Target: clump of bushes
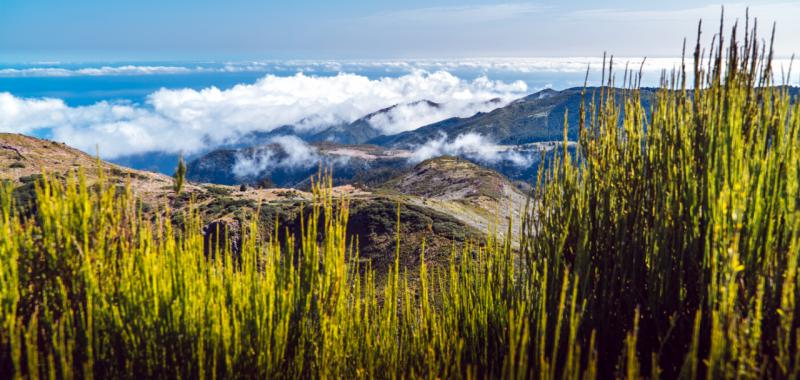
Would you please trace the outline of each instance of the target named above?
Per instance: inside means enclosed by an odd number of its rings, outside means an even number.
[[[235,212],[243,208],[249,208],[254,209],[256,206],[256,202],[249,199],[237,199],[229,197],[219,197],[214,199],[202,209],[204,212],[210,215],[217,215]]]
[[[219,196],[228,196],[232,194],[232,190],[221,186],[210,185],[205,187],[206,190],[210,193]]]
[[[126,178],[130,177],[131,178],[143,180],[149,178],[142,174],[137,173],[133,171],[126,171],[120,168],[116,167],[110,167],[109,172],[112,176]]]

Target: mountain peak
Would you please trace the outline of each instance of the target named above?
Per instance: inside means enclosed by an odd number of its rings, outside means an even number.
[[[497,200],[504,199],[511,193],[519,193],[515,186],[506,178],[498,172],[480,166],[468,160],[452,156],[443,156],[423,161],[404,173],[386,183],[386,187],[405,194],[414,195],[435,199],[459,199],[471,197],[486,197]]]

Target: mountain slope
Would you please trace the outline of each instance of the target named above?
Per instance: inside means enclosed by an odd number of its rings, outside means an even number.
[[[425,99],[403,104],[396,104],[370,113],[351,122],[332,125],[321,129],[313,129],[303,128],[292,125],[286,125],[267,132],[252,132],[222,146],[218,149],[232,149],[245,148],[257,145],[269,144],[274,137],[285,136],[295,136],[309,143],[332,143],[350,145],[358,145],[383,135],[385,132],[372,124],[379,121],[391,123],[395,121],[395,113],[405,108],[422,107],[433,109],[441,108],[440,104]],[[497,102],[493,101],[486,104],[492,104]]]
[[[123,185],[128,182],[141,198],[148,202],[154,202],[158,200],[165,200],[172,185],[172,178],[162,174],[135,170],[113,164],[100,160],[62,143],[39,139],[18,134],[0,133],[0,180],[10,181],[17,185],[28,185],[28,190],[32,190],[33,181],[44,173],[50,176],[63,178],[79,170],[88,182],[92,183],[97,181],[102,174],[110,184]],[[197,187],[191,184],[186,186],[189,192]]]
[[[564,114],[568,111],[568,135],[570,140],[575,140],[577,136],[578,120],[583,88],[573,88],[560,91],[546,89],[517,100],[505,106],[486,113],[481,113],[465,118],[451,118],[410,131],[390,136],[382,136],[372,139],[367,143],[389,147],[408,149],[422,144],[443,134],[451,138],[468,133],[475,133],[488,137],[498,144],[513,145],[546,141],[558,141],[563,139]],[[643,103],[647,108],[654,94],[652,89],[641,89]],[[586,98],[590,100],[592,95],[599,88],[586,88]],[[618,89],[619,97],[623,91]]]
[[[500,234],[506,234],[508,226],[508,218],[512,218],[514,229],[513,239],[517,237],[519,221],[527,201],[528,197],[505,177],[494,171],[480,166],[466,160],[455,157],[444,156],[424,161],[380,186],[383,191],[406,195],[409,202],[427,206],[447,214],[452,215],[481,231],[487,231],[496,226]]]
[[[188,182],[179,196],[172,189],[172,178],[162,174],[135,170],[104,162],[63,144],[21,135],[0,133],[0,181],[13,183],[20,206],[25,206],[35,199],[35,184],[43,171],[52,179],[61,181],[81,170],[90,186],[103,179],[106,184],[123,188],[128,186],[136,198],[140,200],[142,211],[146,218],[169,217],[178,226],[182,225],[184,213],[193,208],[198,210],[206,232],[210,233],[218,227],[233,234],[230,243],[234,246],[245,221],[252,216],[257,218],[264,233],[278,231],[296,234],[300,232],[299,215],[310,211],[311,194],[295,189],[259,189]],[[490,225],[489,212],[478,213],[464,206],[469,200],[456,197],[436,200],[429,205],[426,194],[409,192],[401,186],[393,190],[363,190],[348,186],[333,187],[335,196],[347,196],[350,200],[350,220],[348,224],[348,236],[354,240],[357,236],[362,259],[369,259],[377,270],[383,269],[393,261],[395,248],[396,209],[401,208],[401,261],[408,266],[417,266],[421,241],[426,240],[426,257],[433,262],[446,257],[453,245],[471,241],[480,243],[485,237],[485,231],[477,227]],[[445,188],[431,192],[439,194],[447,191],[446,183],[441,182],[436,184]],[[368,150],[351,153],[369,157]],[[340,145],[328,149],[343,149]]]
[[[189,162],[187,177],[194,181],[233,185],[242,183],[255,184],[266,178],[279,187],[308,188],[308,179],[318,174],[320,168],[332,170],[334,184],[352,184],[375,185],[381,183],[411,165],[407,161],[409,152],[387,149],[375,146],[361,145],[342,145],[330,143],[318,143],[307,145],[299,141],[293,141],[300,146],[285,144],[273,143],[238,149],[224,149],[216,150]]]
[[[424,106],[430,108],[437,109],[441,107],[440,104],[426,100],[421,100],[402,105],[396,104],[376,111],[362,117],[348,124],[342,124],[330,127],[307,137],[305,141],[314,142],[327,142],[352,145],[365,143],[365,142],[383,135],[383,131],[373,126],[373,122],[378,118],[385,118],[389,122],[393,122],[395,117],[394,112],[402,107],[407,107]]]

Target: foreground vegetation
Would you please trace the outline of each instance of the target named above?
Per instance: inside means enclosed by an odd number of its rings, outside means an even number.
[[[759,38],[746,27],[744,42],[723,47],[720,37],[705,58],[698,43],[691,77],[681,70],[666,76],[649,114],[638,99],[638,77],[626,71],[624,104],[618,104],[613,82],[590,97],[581,117],[578,149],[567,149],[541,174],[518,246],[490,237],[483,243],[454,248],[448,265],[428,268],[422,248],[419,269],[402,268],[397,252],[384,286],[376,287],[375,272],[358,260],[354,242],[346,239],[347,199],[335,199],[326,180],[315,185],[313,207],[294,236],[278,242],[278,231],[262,231],[255,220],[245,228],[240,255],[220,254],[205,258],[197,213],[186,216],[183,228],[173,229],[169,217],[146,220],[132,195],[110,186],[90,187],[81,178],[38,182],[33,217],[18,214],[8,185],[0,195],[0,373],[33,378],[243,377],[296,378],[475,377],[589,379],[597,377],[796,378],[800,367],[797,272],[800,249],[800,105],[791,102],[785,88],[772,86],[771,53],[755,42]],[[700,91],[687,91],[687,78]]]

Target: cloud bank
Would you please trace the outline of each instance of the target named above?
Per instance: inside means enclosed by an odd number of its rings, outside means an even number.
[[[86,67],[74,69],[59,67],[42,67],[10,68],[0,69],[0,77],[63,77],[86,76],[110,76],[131,75],[182,74],[205,71],[206,69],[202,67],[162,66],[148,66],[125,65],[121,66]]]
[[[449,140],[447,135],[443,133],[436,139],[432,139],[414,149],[412,154],[409,160],[414,163],[423,161],[432,158],[447,155],[458,156],[489,164],[495,164],[507,162],[517,166],[530,166],[533,158],[529,156],[508,147],[498,145],[485,136],[475,133],[469,133],[458,135],[455,139]]]
[[[211,62],[199,64],[145,65],[122,65],[116,66],[106,65],[79,67],[66,67],[37,65],[6,68],[0,68],[0,78],[33,77],[78,77],[176,75],[212,73],[283,73],[290,75],[297,73],[334,75],[338,73],[382,73],[396,75],[411,74],[418,71],[436,72],[441,71],[467,73],[504,74],[584,74],[589,67],[592,72],[600,72],[603,64],[601,56],[573,56],[571,57],[509,57],[446,59],[421,59],[407,60],[403,59],[351,60],[282,60]],[[680,67],[681,57],[654,57],[614,56],[615,67],[622,69],[626,65],[637,71],[641,65],[643,71],[657,80],[659,72]],[[788,70],[792,59],[779,57],[772,62],[775,68]],[[594,13],[588,13],[580,17],[591,17]]]
[[[382,72],[395,74],[412,73],[416,71],[464,71],[526,73],[584,73],[589,65],[594,70],[600,70],[603,57],[562,57],[468,58],[455,60],[443,59],[389,60],[316,60],[260,61],[226,62],[185,65],[179,64],[154,66],[148,65],[125,65],[113,66],[109,65],[78,67],[43,66],[39,65],[23,67],[0,68],[0,77],[69,77],[92,76],[129,76],[251,72],[260,73],[282,72],[297,73],[339,73]],[[661,58],[647,58],[644,67],[645,71],[657,72],[663,69],[670,69],[680,65],[680,58]],[[643,57],[617,57],[616,62],[627,62],[636,67],[643,61]]]
[[[267,132],[284,125],[294,125],[302,131],[312,131],[333,125],[351,122],[371,112],[398,104],[403,105],[385,119],[375,119],[375,126],[388,133],[411,129],[452,116],[464,116],[502,106],[514,99],[526,95],[528,90],[525,82],[501,82],[482,77],[468,81],[444,71],[416,71],[401,77],[373,79],[353,74],[340,74],[333,76],[309,76],[302,74],[284,77],[268,75],[251,84],[241,84],[225,90],[212,87],[200,90],[186,89],[173,90],[163,89],[148,96],[144,104],[135,104],[100,102],[89,106],[70,107],[61,100],[20,98],[8,93],[0,93],[0,131],[26,133],[46,131],[51,138],[92,153],[98,145],[102,157],[110,158],[153,151],[197,153],[232,140],[247,133],[257,131]],[[423,99],[444,105],[438,108],[407,105]]]
[[[453,101],[445,103],[435,103],[428,101],[420,101],[395,105],[387,110],[374,114],[367,118],[370,125],[382,131],[386,135],[394,134],[410,130],[449,118],[456,117],[469,117],[478,112],[488,112],[508,102],[504,99],[494,98],[484,101],[471,102]]]
[[[268,142],[273,145],[265,145],[250,151],[245,151],[239,152],[236,156],[236,161],[233,167],[234,175],[238,178],[252,178],[272,171],[278,168],[291,169],[308,168],[316,164],[321,160],[316,148],[309,145],[302,140],[294,136],[279,136],[273,138]]]

